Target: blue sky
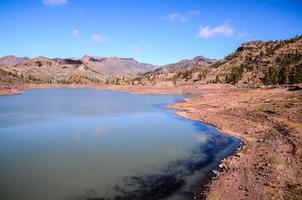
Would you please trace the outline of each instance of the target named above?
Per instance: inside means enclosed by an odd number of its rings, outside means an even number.
[[[199,55],[203,55],[210,58],[222,58],[235,50],[241,43],[252,40],[284,39],[302,34],[302,0],[278,0],[248,1],[222,0],[218,1],[202,0],[126,0],[101,0],[97,1],[87,0],[0,0],[0,56],[12,55],[34,57],[38,56],[55,57],[81,57],[86,54],[97,56],[107,56],[132,57],[142,62],[163,65]]]

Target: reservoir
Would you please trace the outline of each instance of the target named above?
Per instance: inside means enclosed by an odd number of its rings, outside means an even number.
[[[185,96],[181,95],[142,95],[90,89],[68,89],[45,89],[29,90],[20,95],[10,96],[0,96],[0,199],[19,200],[140,200],[149,200],[164,199],[171,200],[192,199],[194,194],[198,192],[201,183],[209,178],[212,169],[217,168],[220,160],[233,153],[240,145],[240,141],[233,137],[222,134],[214,127],[202,123],[181,118],[175,115],[175,110],[168,109],[168,105],[184,100]]]

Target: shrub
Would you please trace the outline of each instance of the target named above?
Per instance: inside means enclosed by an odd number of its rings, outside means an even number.
[[[237,84],[242,77],[243,76],[244,68],[243,66],[239,66],[241,67],[236,67],[232,68],[231,74],[227,75],[225,81],[226,83],[230,83]]]
[[[289,73],[289,83],[292,84],[302,83],[302,66],[295,66],[297,67],[292,67]]]
[[[289,69],[288,65],[284,65],[286,66],[281,67],[279,74],[279,84],[288,84],[289,74]]]
[[[279,82],[279,75],[278,71],[277,71],[272,67],[271,66],[267,72],[266,72],[264,77],[263,80],[262,80],[265,85],[276,84],[280,83]]]

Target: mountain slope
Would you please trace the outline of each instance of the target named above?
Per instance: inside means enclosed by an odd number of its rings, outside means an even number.
[[[287,79],[291,70],[300,70],[302,67],[302,35],[288,40],[268,41],[254,41],[243,44],[232,54],[228,56],[224,59],[210,66],[210,70],[211,72],[207,78],[210,80],[214,80],[214,76],[223,81],[236,83],[265,84],[272,84],[272,80],[264,80],[266,75],[267,76],[270,72],[269,79],[272,79],[272,73],[276,73],[276,79],[281,79],[280,75],[285,69],[286,73]]]
[[[167,73],[174,73],[176,72],[189,70],[196,69],[208,66],[216,62],[218,60],[213,59],[209,59],[202,56],[198,56],[194,58],[189,60],[189,59],[182,60],[176,63],[166,65],[154,70],[146,74],[155,75],[157,75]]]
[[[108,57],[95,57],[87,56],[87,55],[83,57],[82,61],[88,66],[92,69],[106,76],[110,75],[111,76],[124,76],[128,77],[130,76],[134,76],[138,74],[147,72],[148,71],[153,70],[156,66],[148,64],[138,62],[132,58],[128,58]]]
[[[222,83],[245,84],[255,85],[270,84],[292,84],[302,82],[302,36],[298,36],[287,40],[265,41],[253,41],[242,44],[236,51],[228,56],[224,59],[218,61],[204,58],[200,56],[190,60],[184,60],[177,63],[164,66],[148,73],[143,77],[140,78],[140,83],[147,85],[149,82],[154,83],[169,81],[175,84],[189,84],[193,82],[210,83]]]
[[[177,63],[163,66],[157,70],[155,66],[138,62],[130,58],[104,57],[99,57],[85,56],[81,59],[70,58],[62,59],[57,58],[53,59],[42,57],[27,59],[12,66],[7,64],[4,65],[0,63],[0,81],[7,83],[15,82],[22,83],[34,82],[41,83],[65,83],[63,84],[78,83],[117,84],[132,84],[153,85],[165,82],[172,85],[190,84],[194,82],[207,83],[221,83],[244,84],[254,85],[271,84],[293,84],[302,82],[302,35],[294,38],[286,40],[270,41],[254,41],[242,44],[236,51],[222,60],[217,61],[199,56],[189,60],[183,60]]]
[[[105,57],[94,57],[85,55],[82,59],[70,58],[63,59],[57,58],[52,59],[44,57],[38,57],[24,60],[16,64],[12,67],[6,63],[2,65],[2,72],[3,70],[15,75],[15,79],[17,77],[24,78],[26,82],[31,81],[53,83],[86,83],[93,82],[97,83],[104,82],[108,79],[112,79],[114,77],[132,77],[152,70],[157,66],[141,63],[131,58]]]
[[[18,57],[11,55],[7,56],[5,56],[0,58],[0,64],[7,66],[13,66],[29,59],[30,58],[24,57]]]

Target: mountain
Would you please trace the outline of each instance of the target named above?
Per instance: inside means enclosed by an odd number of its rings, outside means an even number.
[[[264,41],[253,41],[242,44],[235,52],[220,60],[208,59],[202,56],[198,56],[190,60],[183,60],[177,63],[167,65],[157,68],[153,65],[141,63],[131,58],[105,57],[97,57],[85,55],[82,59],[74,58],[64,58],[66,59],[38,57],[30,59],[11,56],[4,58],[0,64],[0,81],[2,85],[16,83],[61,83],[66,84],[77,83],[84,84],[88,83],[107,84],[132,84],[153,85],[161,83],[173,85],[190,84],[194,82],[207,83],[228,83],[237,84],[260,85],[292,84],[302,82],[302,36],[298,36],[294,38],[286,40]]]
[[[24,57],[18,57],[11,55],[7,56],[5,56],[1,58],[0,59],[0,64],[8,66],[13,66],[29,59],[30,58]]]
[[[117,76],[127,76],[125,77],[134,76],[152,70],[157,67],[151,64],[141,63],[132,58],[107,57],[94,57],[85,55],[82,60],[85,64],[95,71],[104,75]]]
[[[30,59],[25,59],[19,62],[12,67],[5,62],[2,63],[1,71],[5,74],[9,73],[15,75],[15,77],[22,77],[28,81],[33,81],[53,83],[81,83],[98,82],[96,83],[104,82],[108,79],[112,79],[114,77],[125,78],[135,76],[153,70],[156,66],[139,62],[131,58],[105,57],[96,57],[85,55],[82,59],[72,58],[64,58],[66,59],[54,58],[38,57]]]
[[[236,83],[259,84],[277,84],[277,82],[283,83],[281,78],[289,79],[290,73],[296,71],[302,71],[302,36],[298,36],[287,40],[263,41],[253,41],[242,44],[236,51],[228,56],[224,59],[210,66],[210,71],[208,79],[213,81],[217,78],[221,81]],[[287,77],[282,77],[283,73]]]
[[[198,56],[192,59],[188,59],[182,60],[176,63],[165,65],[153,71],[147,73],[147,74],[152,75],[156,75],[168,73],[173,73],[181,71],[191,70],[200,68],[208,66],[216,62],[218,60],[206,58],[202,56]]]
[[[203,57],[197,57],[191,60],[184,60],[174,64],[164,66],[153,71],[147,73],[143,79],[148,80],[153,79],[157,79],[157,81],[172,81],[179,84],[186,84],[198,81],[202,83],[219,83],[248,84],[254,85],[271,84],[288,84],[302,82],[302,36],[298,36],[291,39],[285,40],[263,41],[253,41],[242,44],[236,51],[219,61],[207,59]]]

